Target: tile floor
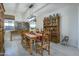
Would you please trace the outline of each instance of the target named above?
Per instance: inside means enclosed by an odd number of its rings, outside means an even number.
[[[21,36],[19,35],[13,35],[13,39],[12,37],[13,41],[10,41],[10,34],[11,33],[7,32],[5,34],[5,45],[4,43],[5,51],[5,56],[31,56],[27,50],[24,49],[21,44]],[[79,56],[79,49],[77,48],[66,46],[65,46],[58,44],[51,43],[51,56]],[[32,56],[40,56],[40,55],[35,53],[35,51],[33,51],[33,55]],[[48,56],[47,52],[45,50],[44,56]]]

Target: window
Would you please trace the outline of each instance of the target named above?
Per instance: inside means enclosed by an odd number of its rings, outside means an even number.
[[[33,29],[35,29],[36,25],[35,22],[31,22],[30,24],[30,28]]]
[[[5,20],[4,23],[4,30],[14,30],[14,20]]]

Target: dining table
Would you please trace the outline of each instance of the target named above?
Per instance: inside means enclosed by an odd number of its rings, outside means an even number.
[[[33,50],[32,52],[33,49],[33,42],[34,42],[38,39],[36,38],[42,36],[42,34],[40,33],[33,33],[35,34],[28,33],[24,33],[27,38],[29,39],[30,43],[30,50],[29,51],[32,56],[33,52],[32,54]]]

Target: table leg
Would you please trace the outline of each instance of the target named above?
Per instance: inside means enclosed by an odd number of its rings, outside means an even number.
[[[12,32],[10,32],[11,36],[10,37],[11,42],[12,40]]]
[[[32,38],[30,41],[30,53],[32,56]]]

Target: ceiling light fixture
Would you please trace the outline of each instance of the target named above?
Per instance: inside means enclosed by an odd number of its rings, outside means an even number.
[[[28,7],[31,8],[35,5],[32,4]]]
[[[28,22],[32,21],[36,19],[36,16],[33,15],[33,8],[34,4],[31,4],[29,7],[29,15],[26,20]]]
[[[29,21],[29,22],[35,20],[36,16],[32,16],[26,19]]]

